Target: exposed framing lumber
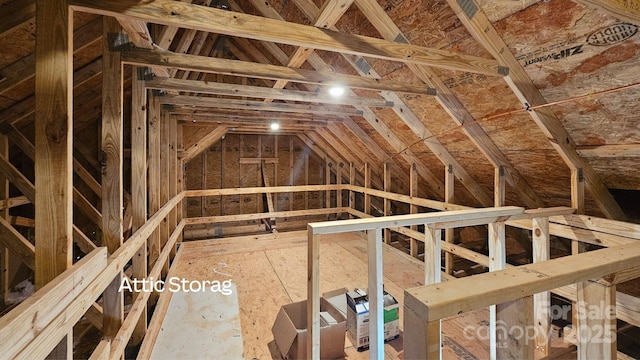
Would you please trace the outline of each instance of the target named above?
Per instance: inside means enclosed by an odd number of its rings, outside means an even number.
[[[192,145],[187,149],[183,151],[181,158],[185,163],[188,162],[201,153],[213,145],[225,136],[228,130],[228,126],[223,126],[221,125],[205,136],[200,140]]]
[[[326,29],[332,27],[349,8],[353,1],[354,0],[328,0],[323,3],[323,6],[315,20],[313,26]],[[300,68],[311,54],[315,50],[311,48],[298,47],[290,57],[287,62],[286,66],[293,68]],[[272,87],[276,89],[282,89],[286,86],[288,82],[284,80],[278,80]],[[267,102],[273,100],[269,98],[264,100]]]
[[[318,85],[328,85],[339,84],[353,88],[358,88],[372,90],[386,90],[427,95],[431,93],[425,86],[415,85],[383,80],[376,81],[352,75],[329,73],[324,73],[302,69],[293,69],[281,66],[262,64],[252,62],[173,53],[168,51],[158,50],[149,50],[135,48],[123,53],[123,61],[128,64],[143,66],[162,64],[172,67],[197,72],[203,72],[237,76],[277,80],[286,80],[292,82],[304,83]]]
[[[132,216],[132,233],[138,230],[147,220],[147,94],[142,77],[147,69],[135,67],[131,70],[133,75],[132,84],[131,146],[131,194]],[[138,250],[136,254],[132,259],[132,279],[145,279],[148,275],[147,250],[147,244],[145,243]],[[132,334],[131,342],[136,345],[142,341],[147,328],[147,307],[143,306],[141,317]],[[141,295],[135,291],[132,295],[134,302]]]
[[[266,213],[262,212],[249,214],[227,215],[195,218],[184,218],[185,225],[206,224],[211,224],[233,222],[253,220],[258,220],[272,218],[280,219],[285,218],[305,216],[316,215],[324,215],[348,212],[348,208],[322,208],[318,209],[297,210],[291,211],[282,211]]]
[[[445,167],[445,191],[444,200],[445,204],[449,204],[454,203],[455,191],[455,178],[454,174],[453,165],[447,164]],[[445,273],[452,275],[454,270],[454,258],[452,254],[448,252],[445,255]],[[453,244],[455,240],[454,235],[455,237],[454,229],[445,229],[445,241],[448,243]]]
[[[479,44],[483,45],[501,64],[510,67],[509,75],[504,78],[506,82],[523,105],[533,107],[546,104],[546,101],[522,66],[516,59],[479,6],[473,0],[469,3],[474,5],[477,10],[470,19],[456,0],[446,0],[462,23]],[[586,185],[599,207],[607,217],[620,220],[625,220],[626,216],[590,164],[577,154],[575,142],[556,116],[549,108],[539,108],[529,112],[532,118],[570,169],[582,169]]]
[[[595,157],[606,158],[610,157],[614,158],[623,157],[636,157],[640,156],[640,144],[614,144],[610,145],[589,145],[577,146],[577,150],[580,155],[584,157]]]
[[[123,243],[123,177],[122,173],[123,163],[122,155],[123,141],[123,71],[120,59],[120,53],[113,50],[122,35],[122,28],[114,18],[104,17],[103,29],[104,33],[103,45],[102,118],[102,131],[101,152],[104,156],[102,174],[102,219],[103,241],[107,248],[109,253],[113,254]],[[116,334],[122,323],[124,316],[124,294],[119,289],[121,282],[122,273],[119,273],[104,291],[103,300],[103,334],[108,339],[112,339]]]
[[[217,95],[258,98],[268,98],[272,99],[304,102],[334,104],[349,105],[356,105],[385,108],[394,106],[392,103],[383,99],[360,97],[332,97],[325,94],[306,91],[266,88],[268,87],[253,86],[234,84],[210,82],[155,77],[157,78],[145,81],[145,87],[153,89],[159,89]]]
[[[148,99],[147,131],[148,141],[148,183],[147,187],[148,193],[148,215],[152,216],[161,208],[160,197],[160,179],[162,175],[160,172],[161,132],[161,107],[157,96],[152,94]],[[160,255],[161,247],[160,233],[159,229],[155,229],[148,240],[149,257],[148,264],[151,268],[155,265]]]
[[[151,3],[141,4],[135,1],[122,0],[117,3],[96,3],[86,0],[74,0],[69,2],[74,10],[84,11],[103,15],[134,18],[171,26],[175,26],[233,36],[238,36],[265,41],[282,43],[290,45],[371,57],[395,61],[410,62],[452,70],[458,70],[497,76],[504,71],[495,60],[448,52],[443,50],[426,48],[374,38],[337,32],[299,24],[195,5],[165,0],[158,0]]]
[[[612,16],[619,19],[632,22],[636,24],[640,24],[640,3],[636,0],[626,0],[628,1],[620,0],[575,0],[580,4],[604,10]]]
[[[501,165],[505,166],[507,173],[507,180],[514,190],[516,190],[523,202],[530,208],[544,207],[544,203],[528,183],[484,131],[479,124],[474,124],[475,119],[450,89],[440,78],[438,73],[427,67],[413,64],[407,64],[408,68],[419,78],[429,86],[436,89],[436,100],[441,104],[443,108],[459,126],[465,125],[462,130],[492,164],[495,167]],[[384,10],[377,2],[368,0],[356,0],[355,3],[365,16],[387,40],[400,38],[408,40]],[[388,99],[396,98],[396,94],[382,94]],[[442,159],[445,164],[453,164],[443,157]],[[419,136],[429,136],[425,133],[418,132]],[[428,145],[434,139],[424,142]],[[433,149],[436,156],[439,152]]]
[[[544,356],[548,356],[550,352],[551,316],[550,312],[551,300],[549,291],[544,291],[533,295],[535,324],[535,346],[537,351]],[[532,223],[533,263],[550,260],[550,254],[549,218],[533,218]]]
[[[73,54],[71,41],[73,28],[71,12],[65,0],[36,0],[36,27],[50,31],[37,31],[36,36],[35,125],[35,153],[39,155],[35,160],[35,180],[38,184],[34,203],[36,211],[35,218],[38,230],[35,235],[35,280],[37,290],[42,288],[71,266],[73,237],[72,230],[73,213],[72,208],[72,182],[73,76]],[[54,351],[53,357],[72,357],[73,341],[72,330],[67,332]]]
[[[239,110],[257,110],[265,112],[273,111],[322,115],[343,116],[355,116],[362,115],[360,111],[351,109],[330,107],[326,105],[322,106],[318,106],[301,104],[279,103],[268,103],[257,101],[240,100],[215,98],[211,97],[193,97],[176,95],[178,96],[164,96],[160,99],[162,104],[180,105],[187,106],[196,106],[204,108],[234,109]]]

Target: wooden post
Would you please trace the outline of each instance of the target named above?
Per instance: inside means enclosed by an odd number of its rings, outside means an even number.
[[[571,169],[571,207],[575,209],[578,215],[584,214],[584,190],[585,192],[583,171],[581,168]],[[586,249],[586,243],[574,239],[571,243],[572,256],[584,252]],[[572,325],[575,330],[579,327],[579,322],[575,315],[577,314],[579,310],[576,303],[572,303]]]
[[[535,342],[533,338],[534,321],[533,316],[533,296],[527,296],[523,298],[503,303],[497,305],[497,317],[499,320],[498,336],[497,353],[497,359],[534,359],[534,354]]]
[[[371,188],[371,167],[369,163],[365,163],[364,172],[365,172],[364,177],[365,182],[364,187],[367,188]],[[366,194],[364,194],[364,213],[369,214],[371,213],[371,200],[370,195]]]
[[[441,270],[442,266],[441,253],[442,230],[437,230],[425,224],[425,250],[424,254],[425,274],[425,285],[427,285],[441,282]],[[427,358],[442,358],[441,339],[441,321],[436,321],[427,325],[427,336],[420,341],[426,342],[427,346],[430,350]]]
[[[602,284],[589,281],[577,283],[577,310],[578,325],[575,329],[578,342],[578,360],[591,359],[616,359],[617,355],[616,326],[616,285],[607,286]]]
[[[385,192],[389,192],[391,185],[391,172],[389,163],[383,163],[383,186]],[[391,213],[391,203],[389,199],[385,198],[383,204],[384,210],[384,216],[389,216]],[[390,229],[386,228],[384,230],[384,243],[389,244],[391,240],[391,233]]]
[[[38,28],[49,30],[36,32],[35,119],[35,182],[38,186],[35,192],[35,219],[37,231],[35,235],[35,285],[38,290],[72,265],[72,216],[72,160],[73,100],[72,96],[73,82],[73,46],[72,42],[73,22],[72,15],[65,0],[36,0],[36,23]],[[56,357],[72,358],[72,335],[70,331],[51,354]]]
[[[5,298],[10,286],[9,269],[10,261],[9,263],[10,256],[8,248],[0,245],[0,305],[5,306]],[[0,200],[3,204],[3,208],[0,213],[0,217],[5,220],[8,220],[9,216],[9,182],[6,177],[0,175]],[[0,154],[7,159],[9,158],[9,143],[7,135],[0,135]]]
[[[307,322],[308,326],[307,347],[307,358],[316,360],[320,358],[320,320],[319,316],[320,310],[320,290],[319,273],[320,259],[319,248],[320,236],[313,234],[310,227],[308,227],[308,275],[307,304]]]
[[[132,72],[132,104],[131,127],[131,177],[132,233],[138,230],[147,220],[147,125],[147,94],[144,84],[144,78],[147,68],[133,67]],[[148,275],[147,252],[147,243],[145,242],[138,250],[136,254],[132,259],[132,279],[145,279]],[[133,345],[139,344],[146,333],[147,325],[147,308],[145,304],[139,320],[132,334],[131,341]],[[133,302],[141,294],[133,291]]]
[[[449,165],[445,166],[445,195],[444,199],[446,204],[450,204],[454,202],[454,188],[455,178],[453,170],[453,165]],[[447,252],[445,254],[445,272],[448,274],[453,274],[454,268],[454,255]],[[445,231],[445,242],[454,244],[454,228],[446,228]]]
[[[384,321],[383,286],[382,237],[382,228],[367,231],[368,253],[368,285],[369,307],[369,317],[370,359],[384,359]]]
[[[332,164],[326,157],[325,159],[325,166],[324,170],[325,180],[325,185],[330,185],[331,183],[331,172]],[[331,206],[331,193],[329,190],[325,191],[325,196],[324,207],[326,208],[330,208]]]
[[[336,184],[338,185],[342,185],[342,173],[344,164],[341,161],[336,168]],[[336,207],[341,208],[339,207],[343,207],[342,198],[342,190],[336,190]],[[339,218],[340,214],[338,214]]]
[[[305,151],[304,151],[304,178],[305,182],[304,183],[305,185],[309,185],[309,152]],[[309,192],[305,192],[304,197],[304,208],[305,210],[309,208]],[[305,146],[306,148],[306,145],[302,145]]]
[[[156,95],[152,95],[149,100],[148,119],[148,212],[148,216],[153,216],[160,208],[160,141],[160,102]],[[160,232],[157,228],[148,239],[149,247],[149,268],[153,268],[161,252]],[[152,302],[158,299],[154,295]]]
[[[505,270],[506,266],[505,229],[505,222],[488,223],[489,260],[489,271]],[[498,350],[497,345],[505,341],[507,339],[497,338],[497,322],[500,320],[497,315],[497,306],[493,304],[490,308],[490,355],[492,359],[496,359]],[[494,206],[499,207],[504,205],[505,193],[505,186],[504,169],[501,165],[495,168],[494,183]]]
[[[289,154],[290,170],[289,185],[292,186],[294,185],[294,154],[293,137],[289,135]],[[291,211],[293,210],[294,198],[294,194],[295,193],[291,192],[287,195],[289,195],[289,210]]]
[[[178,164],[177,153],[177,119],[175,116],[171,116],[169,120],[169,155],[168,153],[169,161],[169,171],[167,175],[168,177],[169,185],[168,194],[169,192],[168,200],[178,194],[178,186],[177,177],[178,173],[177,168]],[[171,235],[176,228],[178,223],[177,216],[177,207],[170,212],[169,219],[169,235]],[[170,260],[175,257],[177,250],[177,245],[173,245],[170,255]]]
[[[181,192],[185,189],[184,182],[184,159],[178,159],[177,170],[177,191]],[[183,142],[183,125],[178,123],[177,132],[177,147],[180,151],[184,149]],[[184,216],[184,209],[186,202],[183,200],[177,208],[177,221],[178,223],[183,220]],[[180,234],[177,243],[182,242],[183,238],[183,234]]]
[[[170,159],[169,155],[170,139],[169,127],[170,119],[170,113],[167,111],[163,111],[161,107],[160,138],[160,206],[162,206],[169,201],[169,180],[170,170],[169,165]],[[170,235],[169,230],[170,225],[168,217],[165,217],[159,226],[160,232],[160,236],[161,250],[165,247]],[[165,276],[169,270],[170,260],[169,257],[163,265],[162,275]]]
[[[103,100],[102,111],[102,144],[101,153],[103,157],[102,162],[102,216],[103,244],[107,246],[108,252],[112,255],[123,243],[122,211],[123,207],[122,145],[123,141],[123,121],[122,116],[123,100],[122,86],[123,82],[122,67],[120,60],[120,52],[113,50],[123,39],[122,28],[116,19],[111,17],[104,17],[103,22],[104,39],[102,96]],[[119,291],[122,275],[121,271],[105,290],[103,296],[103,334],[108,340],[116,336],[124,318],[124,304],[123,293]]]
[[[349,167],[349,184],[351,185],[355,185],[356,171],[355,167],[353,162],[350,162]],[[355,209],[355,192],[351,190],[349,192],[349,208],[354,209]],[[353,218],[353,215],[350,214],[349,218]]]
[[[545,356],[549,356],[550,344],[550,331],[551,327],[550,308],[550,291],[545,291],[534,295],[535,339],[535,347],[539,354]],[[549,260],[550,254],[549,219],[545,218],[536,218],[532,219],[533,247],[533,263]]]
[[[418,175],[416,163],[412,163],[410,169],[410,197],[418,197]],[[417,240],[411,237],[410,242],[410,255],[417,258],[419,254],[419,244]],[[410,213],[414,214],[418,212],[418,206],[411,203],[410,208]],[[417,225],[412,225],[410,228],[415,231],[417,230]]]

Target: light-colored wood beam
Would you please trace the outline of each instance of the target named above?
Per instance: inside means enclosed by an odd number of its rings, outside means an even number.
[[[303,102],[334,104],[347,105],[356,105],[385,108],[393,106],[393,103],[383,99],[373,98],[343,96],[345,97],[333,97],[327,94],[305,91],[282,89],[276,89],[259,86],[254,86],[235,84],[187,80],[157,77],[153,79],[145,81],[145,86],[148,88],[162,90],[171,90],[207,94],[240,97],[265,98]]]
[[[129,64],[143,66],[162,64],[171,67],[198,72],[214,73],[235,76],[269,79],[328,86],[338,84],[352,88],[358,88],[372,90],[387,90],[401,92],[423,94],[427,95],[433,93],[425,86],[408,84],[385,80],[373,80],[351,75],[332,73],[324,73],[302,69],[293,69],[281,66],[262,64],[252,62],[173,53],[168,51],[158,50],[151,50],[135,48],[123,53],[123,61]]]
[[[437,49],[432,49],[374,38],[337,32],[289,22],[285,22],[239,13],[195,5],[165,0],[157,0],[151,3],[141,4],[132,0],[125,0],[117,2],[97,3],[87,0],[70,0],[73,9],[104,15],[138,19],[170,26],[175,26],[228,35],[246,37],[252,39],[336,52],[346,53],[395,61],[410,62],[452,70],[457,70],[497,76],[504,72],[495,60],[454,53]]]
[[[453,166],[454,165],[448,164],[445,167],[445,189],[444,200],[445,204],[451,204],[455,203],[454,198],[455,190],[455,176]],[[447,252],[445,255],[445,273],[452,275],[454,270],[454,259],[453,254]],[[445,241],[448,243],[453,244],[455,240],[454,235],[454,229],[445,229]]]
[[[182,153],[181,159],[186,163],[213,145],[222,138],[224,137],[228,130],[228,127],[224,126],[217,126],[214,130],[192,145]]]
[[[300,104],[284,103],[267,103],[256,101],[241,100],[194,96],[169,95],[160,97],[161,104],[166,104],[210,108],[246,110],[256,110],[264,112],[269,112],[271,111],[322,115],[339,116],[357,116],[362,114],[362,112],[352,109],[332,107],[325,105],[321,106]]]
[[[605,10],[610,15],[618,19],[631,22],[637,25],[640,25],[640,1],[636,0],[575,0],[577,3],[598,9]]]
[[[132,90],[131,135],[131,187],[132,233],[138,230],[147,220],[147,91],[144,86],[144,81],[142,77],[146,72],[145,68],[133,67],[132,72]],[[148,252],[146,241],[138,250],[136,254],[132,259],[132,279],[145,279],[148,274],[147,256]],[[141,317],[132,334],[131,343],[135,345],[140,343],[146,332],[147,326],[147,307],[143,306]],[[141,294],[135,291],[132,295],[134,302]]]
[[[36,0],[36,28],[50,30],[36,32],[35,128],[35,180],[38,184],[38,189],[35,193],[35,216],[37,231],[35,237],[35,277],[36,289],[40,289],[71,266],[73,258],[72,246],[73,242],[72,227],[73,216],[72,205],[72,180],[73,78],[73,54],[72,47],[73,17],[66,0]],[[73,337],[70,330],[54,350],[53,357],[72,357]]]
[[[529,106],[533,107],[546,104],[546,101],[522,66],[516,59],[485,14],[479,6],[473,0],[469,0],[470,7],[474,7],[476,11],[470,17],[456,0],[446,0],[463,24],[476,40],[502,64],[509,67],[509,73],[504,79],[524,107]],[[570,169],[582,169],[586,185],[599,207],[607,217],[620,220],[626,220],[626,216],[591,165],[577,154],[575,143],[570,135],[550,108],[539,108],[528,112]]]
[[[544,291],[533,295],[534,307],[535,346],[538,354],[548,356],[550,352],[551,340],[550,336],[551,332],[551,314],[550,312],[551,300],[549,291]],[[533,263],[550,260],[549,218],[533,218],[532,223]]]
[[[621,157],[640,157],[640,144],[613,144],[611,145],[588,145],[577,146],[576,148],[579,154],[584,157],[614,158]]]

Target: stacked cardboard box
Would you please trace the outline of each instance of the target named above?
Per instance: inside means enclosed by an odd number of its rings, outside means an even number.
[[[361,351],[369,347],[369,305],[367,293],[359,288],[354,291],[351,291],[346,294],[348,307],[347,312],[347,333],[350,340],[357,349]],[[396,299],[385,291],[383,292],[384,306],[384,337],[385,341],[396,339],[399,335],[399,305]]]

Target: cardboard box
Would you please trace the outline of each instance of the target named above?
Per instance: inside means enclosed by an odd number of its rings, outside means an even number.
[[[350,340],[357,350],[361,351],[369,347],[369,306],[368,297],[364,291],[360,289],[346,293],[346,298],[348,307],[347,314],[347,333]],[[392,340],[399,336],[399,305],[396,299],[385,291],[383,292],[384,302],[384,337],[385,341]]]
[[[307,300],[299,302],[293,303],[282,306],[277,316],[272,329],[275,342],[284,359],[306,359],[307,335]],[[322,359],[334,359],[344,357],[346,322],[345,316],[335,307],[324,298],[320,298],[320,311],[325,313],[325,319],[329,320],[332,324],[321,325],[320,332],[320,355]]]

